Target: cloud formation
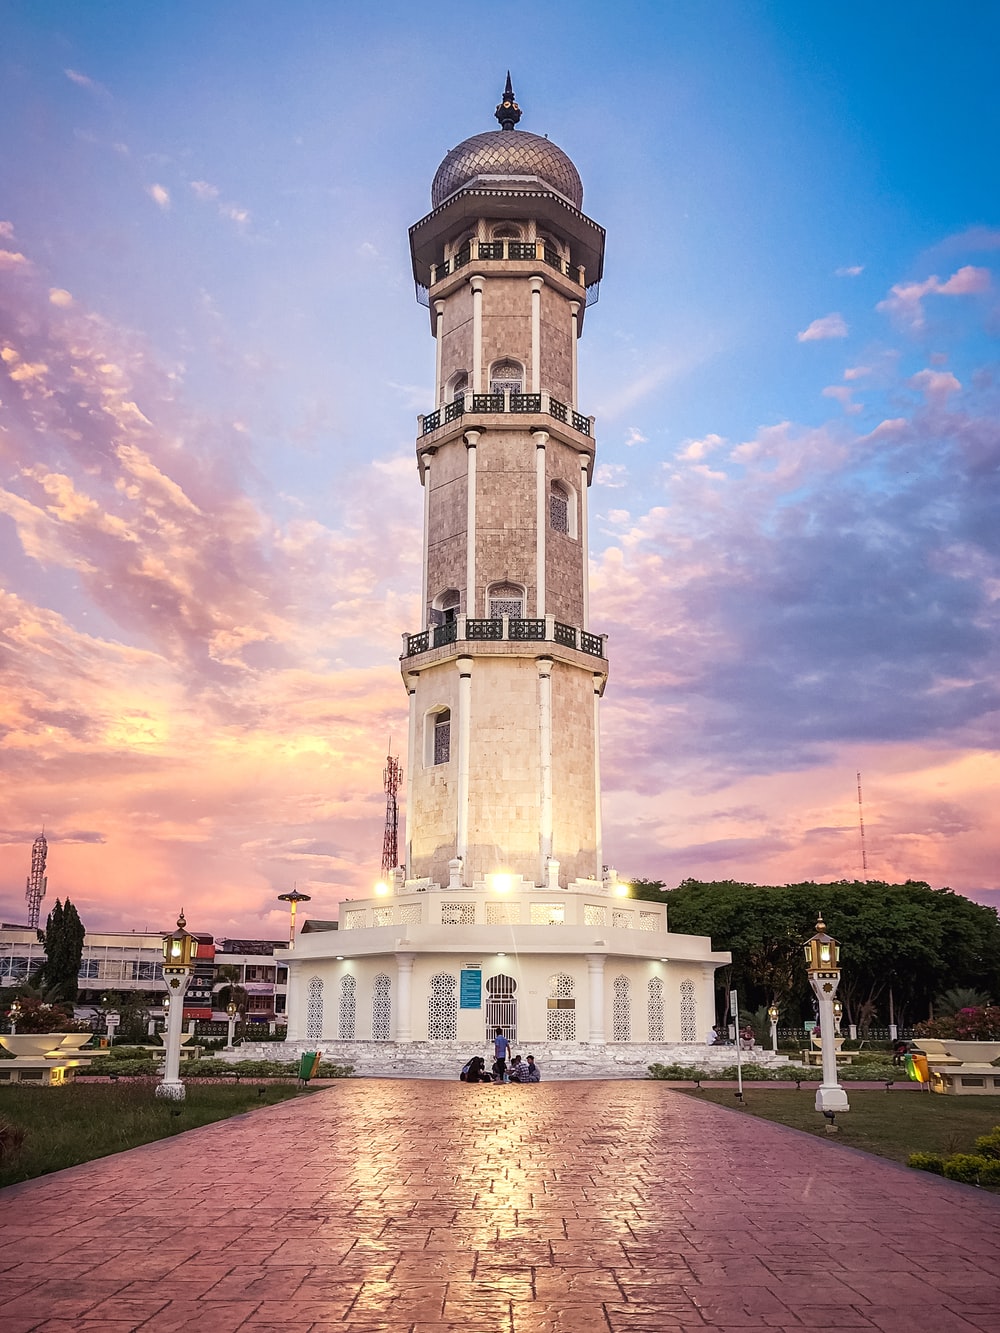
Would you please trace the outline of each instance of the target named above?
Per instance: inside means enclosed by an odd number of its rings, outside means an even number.
[[[834,312],[821,318],[814,320],[807,328],[796,335],[799,342],[805,342],[846,337],[848,333],[848,327],[842,315],[838,312]]]
[[[888,315],[901,327],[911,332],[919,332],[927,326],[924,301],[928,295],[949,296],[973,295],[987,291],[991,284],[990,270],[966,264],[943,282],[936,274],[920,282],[901,283],[893,286],[888,297],[877,304],[877,310]]]

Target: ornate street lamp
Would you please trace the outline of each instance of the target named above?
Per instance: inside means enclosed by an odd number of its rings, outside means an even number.
[[[176,931],[164,937],[162,973],[168,989],[166,1004],[167,1022],[165,1038],[166,1054],[163,1078],[155,1090],[156,1096],[172,1100],[184,1100],[186,1087],[179,1077],[181,1030],[183,1022],[183,997],[191,980],[198,944],[197,939],[186,930],[183,911],[179,914]]]
[[[278,900],[288,902],[290,907],[289,951],[294,949],[295,923],[297,906],[301,902],[307,902],[311,900],[311,895],[300,893],[294,886],[292,891],[278,896]]]
[[[817,921],[815,934],[803,946],[809,981],[819,1005],[823,1077],[821,1086],[817,1089],[815,1107],[830,1119],[835,1112],[847,1112],[850,1108],[846,1093],[838,1082],[835,1039],[838,1026],[834,1010],[836,991],[840,981],[840,945],[827,931],[821,915]]]
[[[779,1014],[779,1009],[775,1004],[771,1004],[767,1009],[767,1013],[770,1025],[772,1052],[777,1054],[777,1025]]]
[[[16,1025],[20,1018],[22,1011],[22,1006],[20,1000],[16,998],[12,1002],[10,1007],[9,1014],[11,1029],[11,1036],[16,1035]]]
[[[230,1000],[226,1007],[226,1011],[228,1022],[228,1033],[226,1050],[231,1052],[234,1048],[234,1034],[238,1007],[234,1001]]]

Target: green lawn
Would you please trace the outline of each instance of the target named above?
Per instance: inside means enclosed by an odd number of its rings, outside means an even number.
[[[299,1090],[292,1084],[269,1084],[260,1090],[253,1084],[199,1086],[189,1082],[184,1102],[172,1102],[154,1098],[154,1084],[124,1082],[47,1088],[12,1085],[0,1087],[0,1187],[5,1186],[100,1157],[296,1096]],[[24,1144],[14,1153],[5,1152],[5,1124],[24,1129]]]
[[[919,1092],[891,1092],[855,1089],[845,1086],[852,1110],[837,1116],[838,1133],[834,1141],[904,1163],[912,1152],[923,1151],[945,1154],[974,1152],[974,1140],[1000,1124],[1000,1097],[984,1096],[955,1097]],[[748,1083],[741,1106],[732,1089],[706,1088],[702,1091],[674,1088],[675,1092],[707,1100],[826,1138],[826,1120],[814,1109],[815,1085],[804,1084],[800,1092],[774,1089]]]

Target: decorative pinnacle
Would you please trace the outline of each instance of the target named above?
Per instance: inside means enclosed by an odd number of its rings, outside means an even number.
[[[505,89],[500,104],[496,107],[495,116],[504,131],[513,131],[521,117],[521,111],[515,99],[512,87],[510,71],[508,69]]]
[[[821,912],[817,918],[816,929],[817,934],[821,934],[826,932],[826,928]]]
[[[186,930],[186,922],[183,908],[181,910],[177,920],[177,927],[181,930]]]

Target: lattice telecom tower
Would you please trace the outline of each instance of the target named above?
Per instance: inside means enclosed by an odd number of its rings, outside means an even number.
[[[386,798],[386,817],[381,869],[384,878],[392,875],[398,864],[398,791],[402,775],[401,765],[391,754],[390,748],[383,775]]]
[[[41,902],[45,895],[47,886],[47,880],[45,873],[47,854],[47,842],[43,832],[34,841],[32,848],[31,873],[26,882],[26,900],[28,904],[29,927],[37,930],[40,914]]]
[[[857,792],[860,833],[860,841],[862,860],[863,878],[866,883],[868,879],[868,866],[865,834],[861,774],[860,770],[857,774]]]

